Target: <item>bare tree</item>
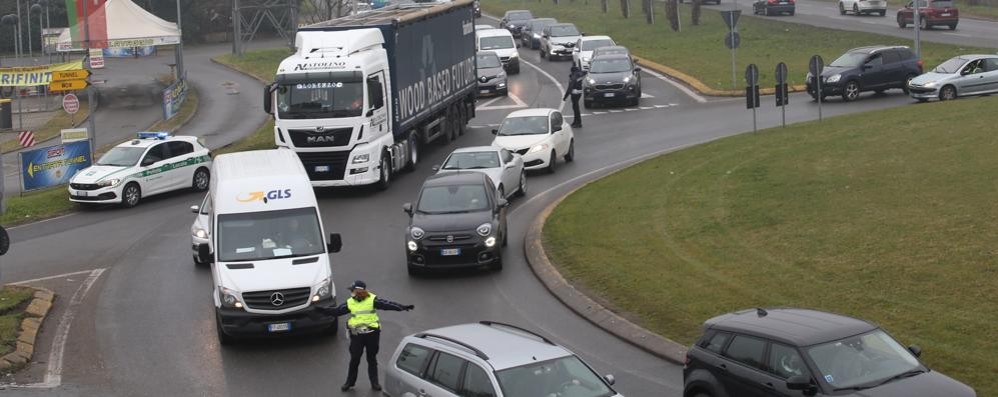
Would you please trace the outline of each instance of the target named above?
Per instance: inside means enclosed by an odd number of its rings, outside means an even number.
[[[629,0],[620,0],[621,2],[621,6],[622,14],[625,19],[627,19],[630,17],[630,13]]]
[[[691,15],[692,23],[694,26],[698,26],[700,24],[701,10],[702,0],[693,0]]]
[[[601,6],[603,14],[608,13],[608,0],[601,0]]]
[[[666,16],[670,24],[671,29],[674,31],[679,31],[678,1],[679,0],[666,0],[665,9],[666,7]]]

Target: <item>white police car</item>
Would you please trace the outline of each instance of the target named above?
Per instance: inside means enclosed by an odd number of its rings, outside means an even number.
[[[189,188],[201,191],[208,190],[210,180],[211,156],[209,150],[194,136],[171,136],[165,132],[139,132],[137,139],[116,146],[101,157],[95,165],[79,171],[72,178],[68,189],[71,201],[81,203],[119,203],[126,207],[133,207],[144,197],[175,190]]]

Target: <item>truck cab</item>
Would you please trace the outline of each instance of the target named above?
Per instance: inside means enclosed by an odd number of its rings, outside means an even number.
[[[342,244],[339,234],[330,234],[328,242],[324,239],[324,228],[314,192],[303,167],[294,152],[286,149],[219,154],[213,165],[211,186],[202,211],[208,213],[207,238],[209,242],[197,245],[198,261],[211,264],[214,288],[212,295],[216,314],[216,331],[221,344],[229,344],[239,336],[261,336],[313,330],[333,335],[337,332],[337,319],[324,311],[336,307],[336,291],[330,268],[329,254],[340,250]]]

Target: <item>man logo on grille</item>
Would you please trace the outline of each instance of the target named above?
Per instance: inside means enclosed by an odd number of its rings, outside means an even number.
[[[285,297],[282,293],[278,292],[276,292],[271,295],[271,302],[273,306],[279,306],[283,305],[285,301]]]

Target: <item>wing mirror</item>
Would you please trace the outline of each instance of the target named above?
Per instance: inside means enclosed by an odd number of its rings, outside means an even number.
[[[276,84],[271,84],[264,87],[263,107],[266,114],[272,114],[272,94],[274,90]]]
[[[413,215],[413,211],[412,204],[410,203],[404,203],[402,207],[404,212],[411,216]]]
[[[643,71],[642,70],[640,67],[635,67],[634,70],[635,73],[639,73]]]
[[[436,172],[440,170],[441,166],[439,165],[435,165],[431,167],[432,169],[432,171]]]
[[[207,264],[214,263],[214,259],[209,247],[208,243],[199,243],[197,249],[198,261],[202,263]]]
[[[611,374],[605,374],[603,378],[609,385],[613,386],[615,383],[615,377]]]
[[[916,345],[912,345],[908,347],[908,350],[917,358],[921,356],[922,351],[920,347]]]
[[[200,210],[200,208],[198,205],[194,205],[190,207],[191,212],[195,214],[199,214]]]
[[[808,395],[816,391],[816,387],[812,384],[810,379],[806,376],[802,375],[798,375],[791,377],[786,381],[786,385],[787,389],[792,390],[798,390],[804,392],[804,394]]]
[[[327,251],[330,253],[337,253],[341,251],[342,247],[342,236],[338,233],[332,233],[329,237],[329,241],[327,244]]]
[[[498,129],[492,129],[491,132],[493,135],[497,135],[498,131]]]
[[[503,198],[501,198],[498,200],[498,204],[499,208],[505,208],[509,206],[509,201]]]

